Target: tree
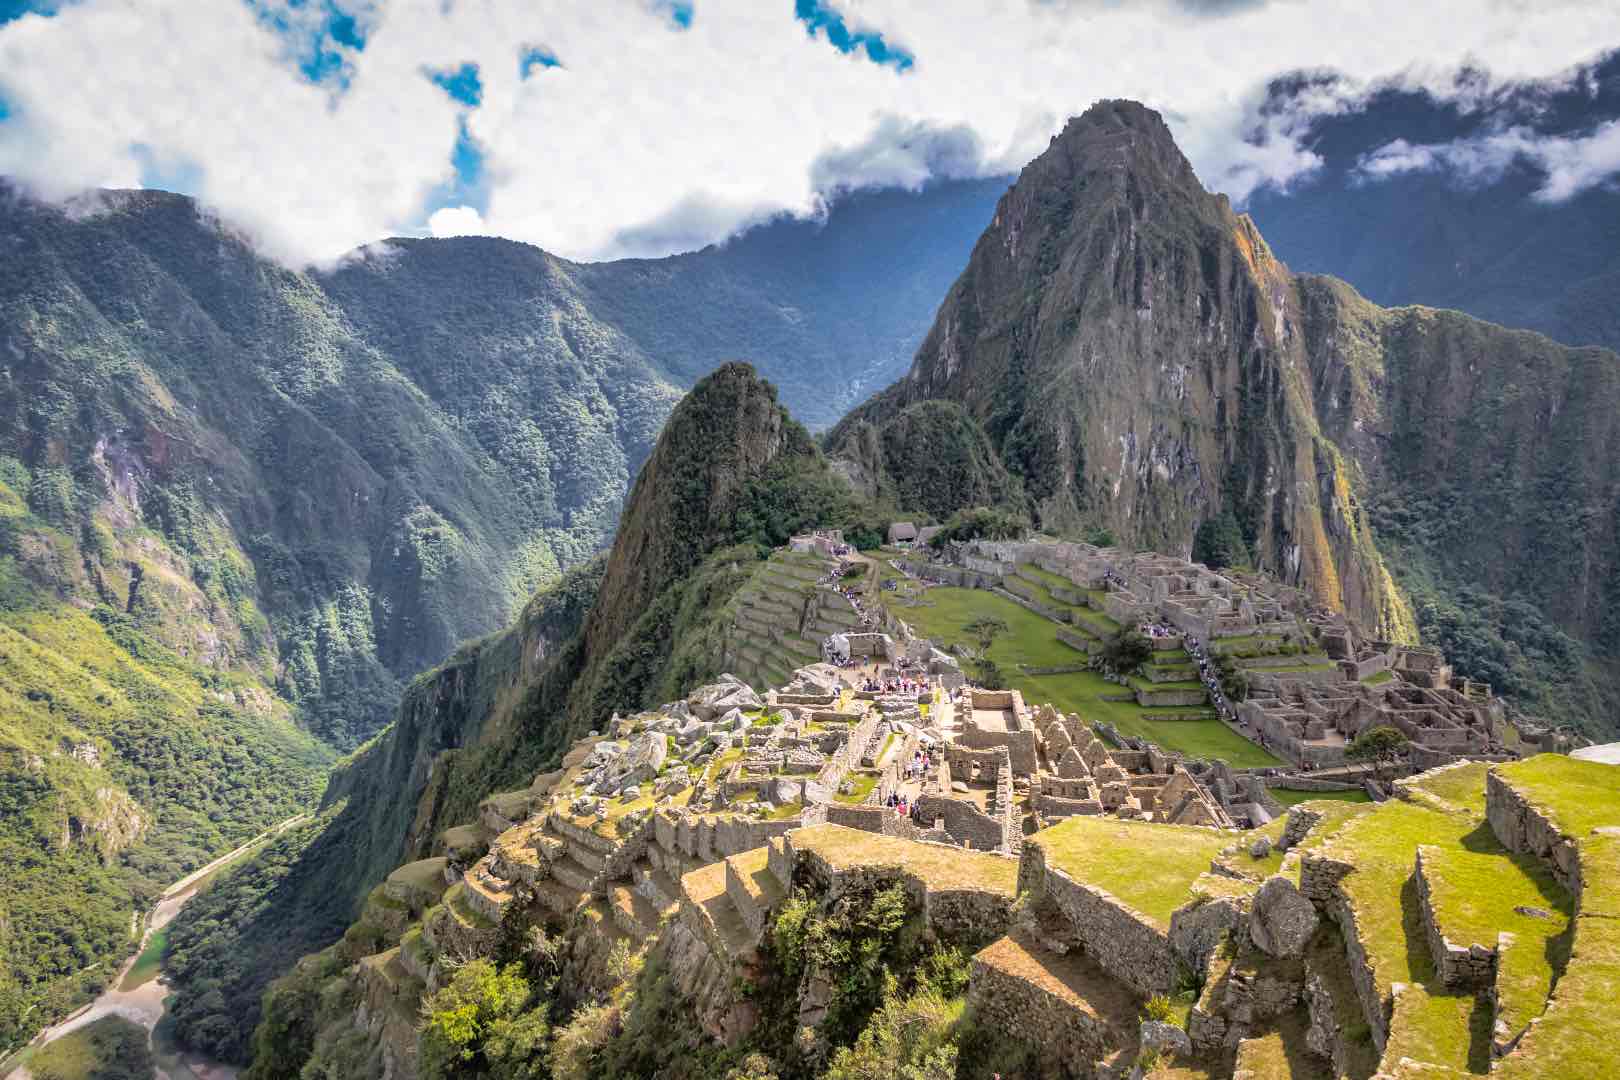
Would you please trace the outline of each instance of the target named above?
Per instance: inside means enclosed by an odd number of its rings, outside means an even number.
[[[1388,770],[1405,760],[1410,744],[1408,737],[1394,727],[1382,725],[1362,731],[1352,740],[1345,752],[1346,759],[1353,762],[1370,764],[1380,782],[1384,782]]]
[[[1248,672],[1237,664],[1236,659],[1225,653],[1215,655],[1212,662],[1220,689],[1231,702],[1241,702],[1247,698],[1250,687]]]
[[[500,969],[483,957],[459,966],[449,984],[432,995],[423,1005],[424,1022],[419,1037],[422,1076],[428,1080],[455,1077],[487,1077],[491,1080],[541,1080],[545,1075],[542,1053],[550,1034],[544,1002],[533,1003],[534,994],[516,963]]]
[[[1192,559],[1215,569],[1229,567],[1245,568],[1251,565],[1251,556],[1240,526],[1230,509],[1201,523],[1195,533],[1192,550]]]
[[[975,635],[981,647],[981,653],[987,654],[995,638],[1001,634],[1009,632],[1010,628],[1003,618],[992,616],[983,616],[964,626],[964,630]]]
[[[1086,542],[1098,547],[1116,547],[1118,542],[1116,535],[1107,526],[1095,526],[1086,530],[1084,537]]]
[[[1147,637],[1134,628],[1125,627],[1119,630],[1105,640],[1098,654],[1099,659],[1105,669],[1122,675],[1134,672],[1151,658],[1154,650],[1152,644]]]

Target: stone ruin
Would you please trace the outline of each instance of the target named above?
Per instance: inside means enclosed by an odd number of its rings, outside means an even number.
[[[1075,815],[1107,815],[1165,823],[1231,828],[1237,824],[1219,799],[1177,760],[1157,753],[1110,748],[1075,715],[1065,717],[1048,703],[1035,714],[1035,725],[1040,733],[1043,767],[1030,779],[1030,803],[1040,822],[1060,820]]]

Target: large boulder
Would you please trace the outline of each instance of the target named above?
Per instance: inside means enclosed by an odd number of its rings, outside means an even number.
[[[656,778],[668,756],[668,740],[665,734],[649,731],[637,736],[631,743],[625,755],[628,770],[621,780],[623,784],[635,784]]]
[[[722,675],[719,682],[701,687],[686,698],[691,715],[701,720],[710,721],[733,709],[746,710],[762,709],[764,704],[749,686],[733,675]]]
[[[783,778],[776,778],[771,781],[761,793],[773,806],[781,806],[798,802],[803,798],[804,788],[801,782]]]
[[[1155,1051],[1163,1055],[1171,1057],[1189,1056],[1192,1051],[1191,1041],[1186,1031],[1175,1025],[1167,1022],[1150,1020],[1141,1022],[1139,1037],[1139,1045],[1143,1051]]]
[[[1290,880],[1279,875],[1268,878],[1254,897],[1250,915],[1250,936],[1256,947],[1274,957],[1296,957],[1302,955],[1307,943],[1317,929],[1319,918],[1314,905],[1302,895]]]

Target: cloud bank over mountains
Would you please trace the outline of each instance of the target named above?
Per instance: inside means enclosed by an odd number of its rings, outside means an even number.
[[[1204,182],[1239,199],[1309,177],[1322,163],[1310,144],[1314,119],[1357,111],[1379,87],[1398,85],[1480,107],[1527,79],[1577,85],[1604,49],[1620,46],[1620,4],[1482,1],[1446,7],[1382,0],[1350,6],[1323,0],[786,0],[341,0],[14,0],[0,5],[0,173],[53,200],[95,187],[161,187],[192,193],[274,256],[294,265],[326,260],[392,233],[488,233],[528,241],[574,259],[663,254],[716,242],[774,214],[816,215],[838,191],[1013,172],[1042,149],[1066,118],[1101,97],[1133,97],[1163,111]],[[1366,182],[1414,169],[1483,177],[1518,160],[1546,173],[1539,197],[1556,200],[1612,180],[1620,168],[1620,128],[1610,121],[1581,132],[1539,132],[1532,119],[1447,144],[1395,139],[1359,162]]]

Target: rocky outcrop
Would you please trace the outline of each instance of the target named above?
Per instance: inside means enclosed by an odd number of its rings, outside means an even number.
[[[1278,875],[1267,879],[1254,897],[1248,929],[1250,938],[1259,949],[1274,957],[1300,957],[1317,928],[1319,920],[1314,904],[1302,895],[1288,878]]]

